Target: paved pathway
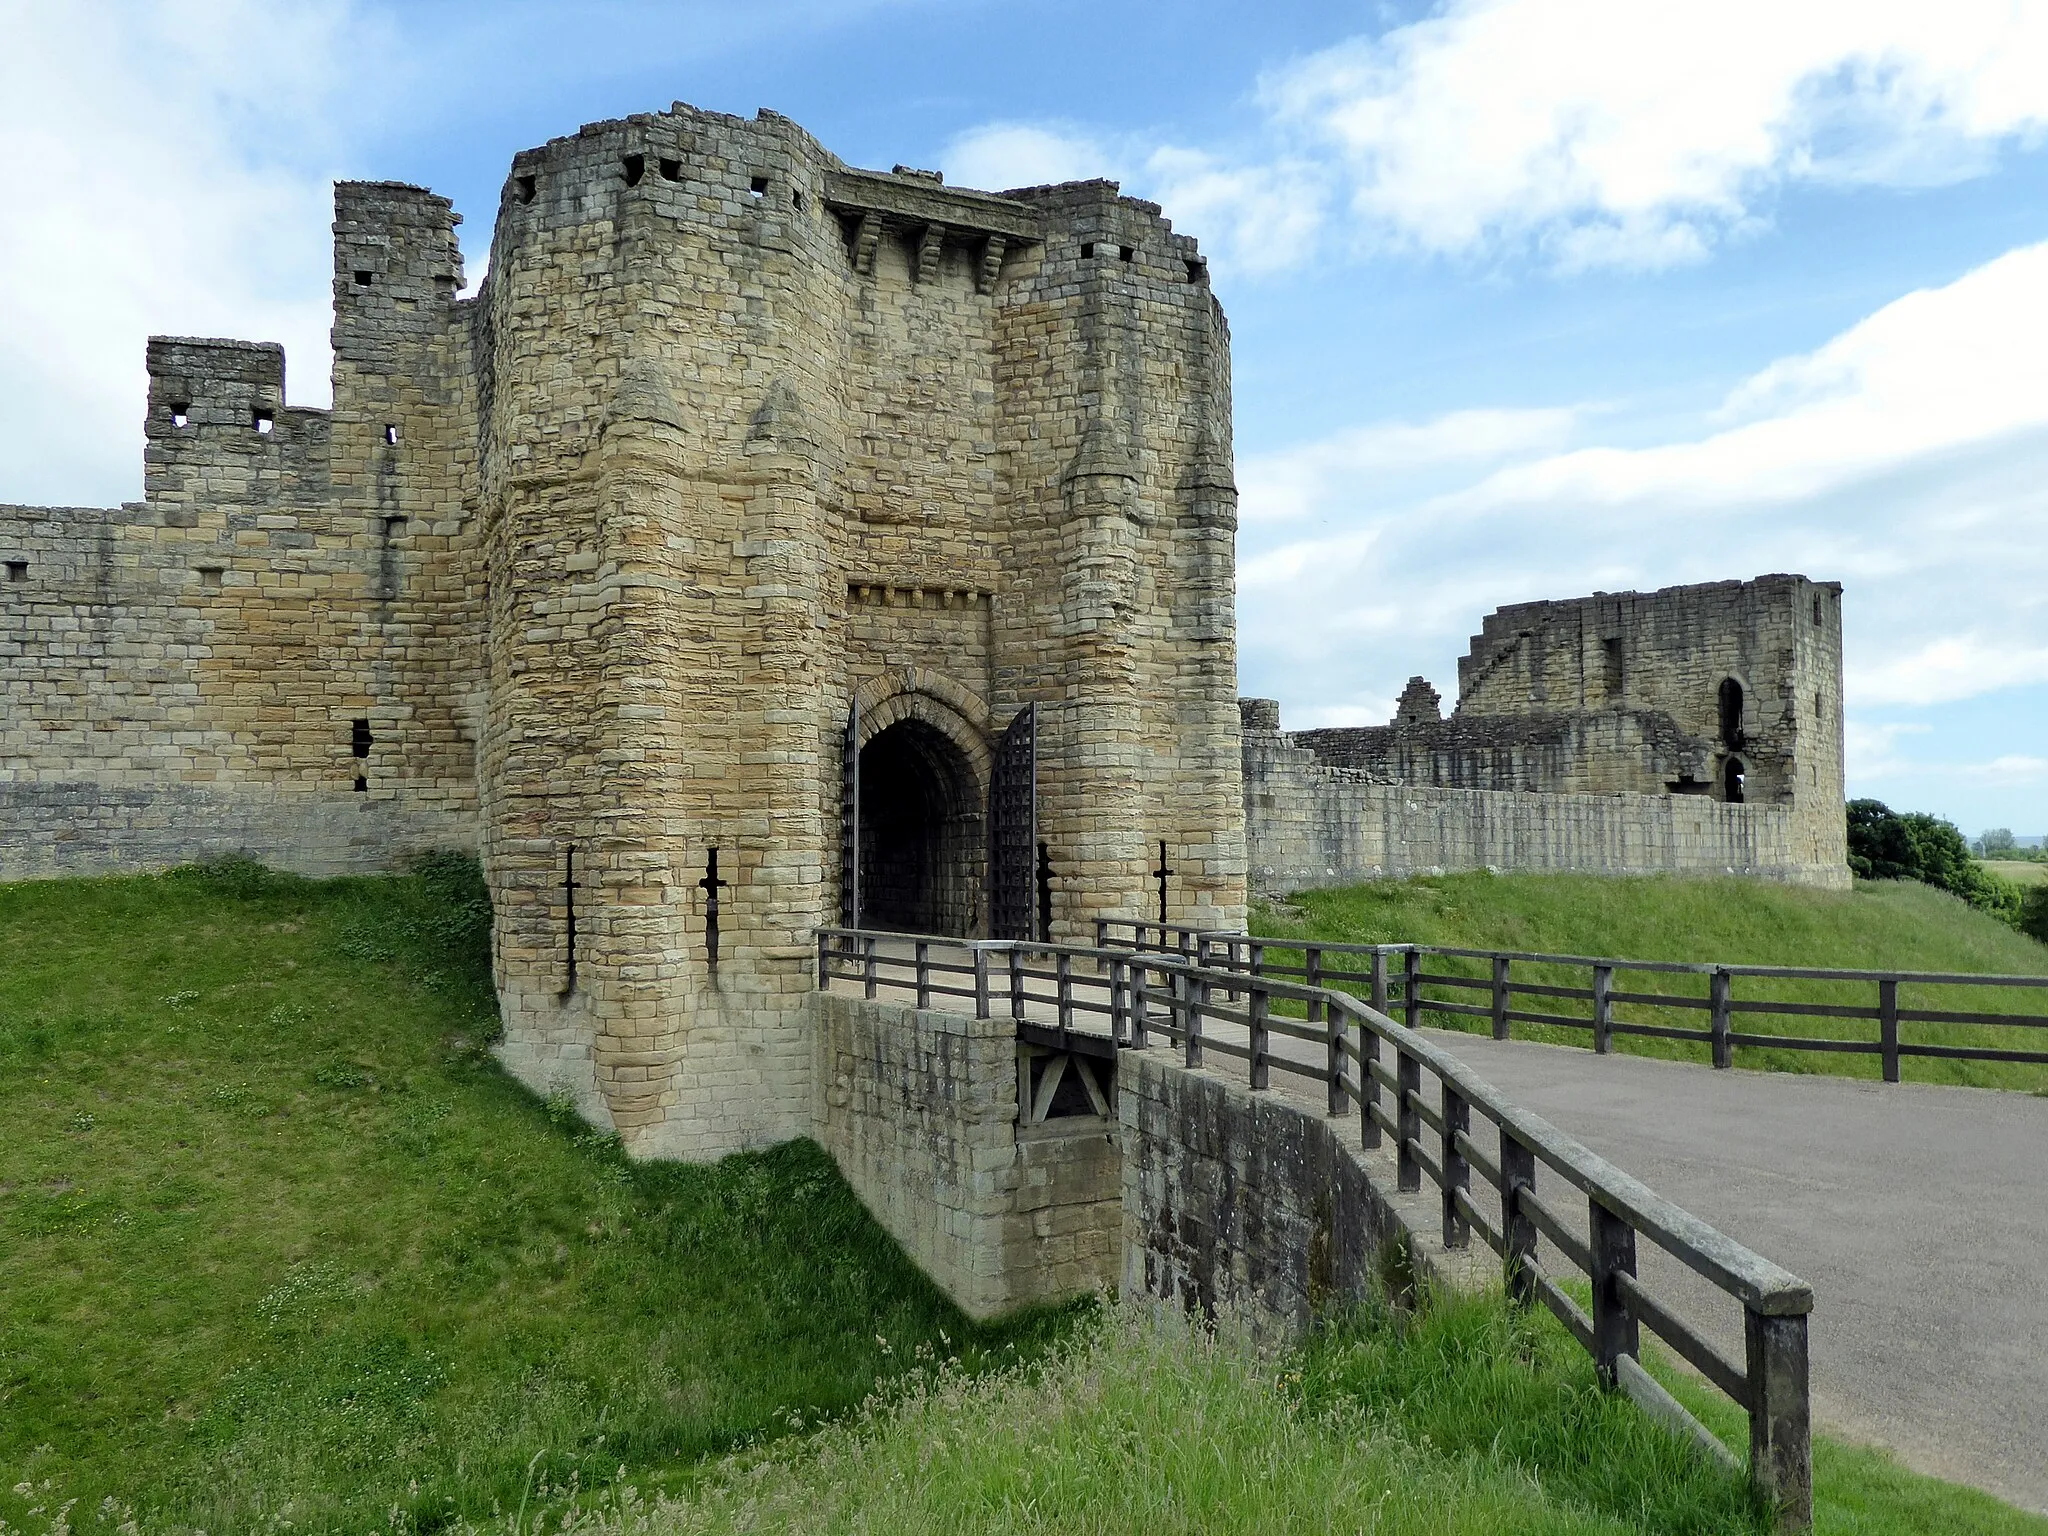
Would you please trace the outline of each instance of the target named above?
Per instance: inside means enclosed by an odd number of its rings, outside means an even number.
[[[1822,1428],[1889,1447],[1918,1470],[1974,1484],[2026,1508],[2048,1512],[2048,1099],[2011,1092],[1737,1071],[1428,1030],[1490,1083],[1689,1211],[1810,1282],[1817,1294],[1811,1342],[1815,1412]]]

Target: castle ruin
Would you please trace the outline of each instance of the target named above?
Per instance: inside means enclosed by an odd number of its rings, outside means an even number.
[[[1275,711],[1236,698],[1229,334],[1195,242],[1109,181],[977,193],[919,171],[850,169],[783,116],[732,117],[677,107],[595,126],[515,157],[500,194],[487,279],[466,298],[451,204],[417,186],[348,182],[335,188],[332,409],[289,407],[279,346],[181,337],[149,341],[144,500],[113,509],[0,507],[0,879],[137,869],[232,853],[313,875],[381,870],[429,847],[477,848],[491,888],[506,1065],[538,1090],[565,1090],[637,1155],[704,1158],[809,1132],[815,1085],[804,1016],[818,926],[845,923],[943,934],[1088,938],[1095,917],[1146,911],[1204,929],[1242,926],[1250,872],[1271,889],[1426,867],[1730,868],[1831,881],[1841,865],[1838,589],[1792,579],[1502,610],[1475,646],[1451,720],[1417,687],[1389,729],[1281,736]]]

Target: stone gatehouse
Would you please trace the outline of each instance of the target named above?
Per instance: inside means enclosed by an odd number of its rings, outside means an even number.
[[[1243,922],[1245,871],[1235,678],[1229,335],[1196,244],[1109,181],[976,193],[916,170],[853,170],[783,116],[729,117],[684,107],[592,126],[514,158],[497,208],[488,278],[465,298],[454,209],[429,190],[379,182],[336,187],[332,410],[290,408],[279,346],[164,337],[150,341],[144,501],[110,510],[4,507],[0,875],[95,872],[233,851],[312,874],[384,868],[413,848],[478,846],[496,905],[495,959],[510,1068],[538,1088],[566,1088],[641,1155],[704,1157],[809,1131],[810,1050],[800,1020],[817,926],[845,919],[957,933],[1078,935],[1137,902],[1161,843],[1171,850],[1170,916],[1209,927]]]

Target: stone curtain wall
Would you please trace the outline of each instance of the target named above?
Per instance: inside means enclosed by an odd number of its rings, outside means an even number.
[[[1119,1117],[1122,1150],[1123,1290],[1213,1315],[1227,1310],[1296,1337],[1335,1305],[1367,1295],[1382,1248],[1403,1230],[1370,1179],[1356,1152],[1357,1119],[1327,1119],[1272,1092],[1259,1093],[1206,1072],[1187,1070],[1159,1052],[1125,1051],[1120,1058]]]
[[[144,501],[113,509],[0,508],[0,665],[0,878],[130,869],[231,852],[312,875],[387,868],[415,847],[476,845],[475,751],[479,641],[470,600],[473,521],[460,460],[468,343],[454,295],[460,272],[447,202],[413,188],[348,183],[337,189],[335,406],[331,413],[284,406],[285,358],[276,345],[156,337],[149,342]]]
[[[815,992],[808,1008],[816,1055],[814,1131],[869,1210],[944,1291],[974,1318],[1087,1293],[1115,1283],[1123,1221],[1116,1126],[1095,1116],[1050,1121],[1019,1139],[1015,1023]]]
[[[1728,804],[1700,795],[1539,794],[1376,783],[1357,771],[1330,767],[1281,732],[1249,730],[1244,735],[1244,776],[1249,854],[1253,889],[1269,895],[1426,873],[1491,868],[1508,871],[1582,871],[1607,874],[1731,874],[1837,888],[1851,883],[1836,831],[1799,806]]]

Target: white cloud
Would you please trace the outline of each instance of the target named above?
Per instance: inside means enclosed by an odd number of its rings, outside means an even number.
[[[1673,0],[1455,0],[1424,20],[1315,54],[1267,77],[1262,92],[1277,124],[1333,155],[1350,180],[1352,205],[1367,236],[1452,255],[1528,247],[1564,266],[1663,266],[1695,259],[1760,219],[1774,191],[1790,183],[1928,185],[1982,173],[2004,142],[2033,142],[2048,126],[2048,7],[1997,0],[1961,0],[1935,7],[1909,0]]]
[[[347,66],[344,49],[374,48],[381,28],[339,1],[293,7],[220,0],[177,7],[0,4],[0,205],[0,389],[11,404],[0,424],[0,497],[31,502],[106,502],[139,496],[145,337],[153,333],[218,335],[285,342],[293,403],[323,403],[327,395],[331,203],[328,183],[342,152],[329,128],[344,90],[358,113],[373,110],[369,85]]]
[[[2048,682],[2048,244],[2011,252],[1944,287],[1904,296],[1810,353],[1779,360],[1741,385],[1688,436],[1644,448],[1561,446],[1593,420],[1591,412],[1460,412],[1429,423],[1375,424],[1246,463],[1240,580],[1241,638],[1249,688],[1282,690],[1325,714],[1390,700],[1410,671],[1423,670],[1447,687],[1453,661],[1485,612],[1506,602],[1788,571],[1845,582],[1849,706],[1925,706]],[[1434,480],[1400,468],[1440,453],[1445,466]]]

